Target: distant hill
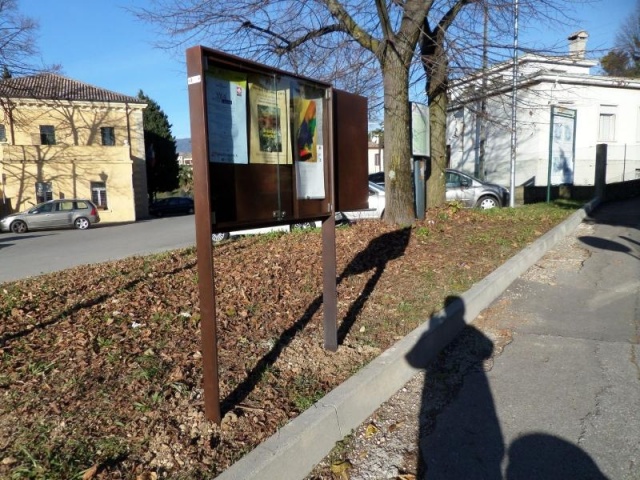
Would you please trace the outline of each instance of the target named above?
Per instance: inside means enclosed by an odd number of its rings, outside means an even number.
[[[181,139],[176,139],[176,145],[178,154],[179,153],[191,153],[192,151],[191,139],[189,138],[183,138]]]

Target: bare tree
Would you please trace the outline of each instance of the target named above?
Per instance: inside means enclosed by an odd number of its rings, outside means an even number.
[[[201,42],[229,52],[330,82],[339,87],[374,98],[382,92],[385,143],[384,162],[386,197],[385,217],[388,222],[407,225],[414,222],[409,93],[410,82],[421,81],[415,77],[416,67],[421,65],[427,80],[426,94],[431,110],[431,164],[428,188],[428,207],[444,202],[444,168],[446,164],[446,136],[447,82],[451,72],[450,57],[457,52],[469,53],[468,46],[475,43],[475,51],[483,45],[475,27],[483,17],[484,8],[473,8],[458,28],[456,39],[446,39],[460,13],[480,3],[508,18],[513,2],[505,0],[378,0],[371,2],[356,0],[241,0],[231,5],[224,0],[151,0],[150,7],[133,12],[137,17],[158,27],[158,33],[166,37],[168,33],[173,47]],[[547,10],[562,11],[555,5],[575,0],[524,0],[523,12],[546,14]],[[508,31],[512,22],[496,22],[496,30]]]
[[[0,65],[5,75],[16,76],[33,73],[36,69],[31,61],[37,53],[35,34],[39,25],[33,20],[20,14],[16,0],[0,0]]]

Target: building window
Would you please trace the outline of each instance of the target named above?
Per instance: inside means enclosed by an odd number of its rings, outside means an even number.
[[[107,209],[107,197],[106,182],[91,182],[91,190],[92,200],[95,205],[99,208],[104,210]]]
[[[40,125],[40,135],[41,145],[55,145],[56,143],[55,134],[55,130],[54,126],[48,125]]]
[[[114,127],[101,127],[101,131],[102,145],[107,146],[114,146],[116,145],[115,138],[115,131]]]
[[[374,166],[379,167],[380,167],[381,162],[380,161],[380,155],[379,153],[375,153],[374,156]]]
[[[599,124],[598,141],[604,142],[616,140],[615,139],[616,106],[601,105],[600,110]]]
[[[52,182],[36,182],[36,199],[37,203],[42,203],[53,199],[52,188]]]
[[[0,142],[5,142],[7,141],[6,134],[5,124],[0,124]]]

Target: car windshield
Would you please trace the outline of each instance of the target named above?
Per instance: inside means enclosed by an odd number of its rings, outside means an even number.
[[[375,193],[382,194],[386,193],[385,192],[384,188],[383,188],[376,184],[372,182],[369,182],[369,190]]]
[[[53,204],[51,203],[43,203],[38,205],[37,205],[29,210],[28,211],[27,213],[31,214],[44,213],[51,212],[53,209]]]

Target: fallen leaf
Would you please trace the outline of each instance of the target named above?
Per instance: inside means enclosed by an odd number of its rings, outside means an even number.
[[[379,430],[374,424],[368,424],[365,430],[365,438],[370,438],[374,436]]]
[[[332,473],[340,476],[341,479],[348,480],[348,475],[347,471],[352,468],[352,464],[347,460],[340,460],[332,463],[330,468]]]
[[[82,480],[88,480],[92,479],[96,475],[98,467],[98,465],[97,464],[82,472]]]
[[[135,480],[157,480],[157,474],[154,472],[145,472],[135,478],[137,479]]]

